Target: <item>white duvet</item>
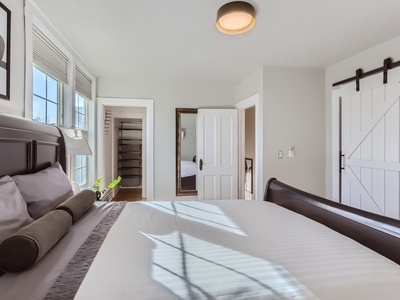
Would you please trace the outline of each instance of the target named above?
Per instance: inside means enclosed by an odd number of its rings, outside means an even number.
[[[135,203],[126,207],[117,221],[99,252],[78,292],[76,299],[224,299],[396,299],[400,299],[400,267],[396,264],[322,225],[273,204],[264,202],[232,200],[228,201],[188,202],[147,202]]]
[[[353,241],[313,221],[271,203],[256,201],[232,200],[219,200],[203,202],[144,202],[128,203],[107,236],[76,295],[76,300],[173,299],[348,299],[400,299],[400,266]],[[60,243],[30,271],[19,274],[6,274],[0,277],[0,300],[42,299],[63,267],[111,205],[98,203],[83,220],[78,221]]]

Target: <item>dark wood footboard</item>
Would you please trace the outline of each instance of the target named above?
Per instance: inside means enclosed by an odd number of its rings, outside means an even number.
[[[267,183],[263,201],[269,201],[312,219],[352,239],[386,257],[400,265],[400,221],[360,210],[329,200],[311,194],[292,187],[281,182],[272,177]]]

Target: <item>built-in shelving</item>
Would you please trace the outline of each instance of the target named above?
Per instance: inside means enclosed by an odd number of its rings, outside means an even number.
[[[119,147],[118,168],[119,174],[122,178],[121,184],[121,188],[140,188],[142,184],[142,119],[132,119],[128,121],[121,121],[119,125],[119,134],[118,149]]]

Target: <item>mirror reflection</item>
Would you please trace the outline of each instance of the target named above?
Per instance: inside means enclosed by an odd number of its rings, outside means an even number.
[[[196,182],[196,174],[197,170],[196,157],[196,137],[197,109],[181,108],[177,108],[176,111],[176,195],[197,195]]]

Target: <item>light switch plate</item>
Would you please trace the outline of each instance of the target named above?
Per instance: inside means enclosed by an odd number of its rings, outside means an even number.
[[[295,153],[294,148],[292,145],[289,150],[289,157],[295,157]]]

